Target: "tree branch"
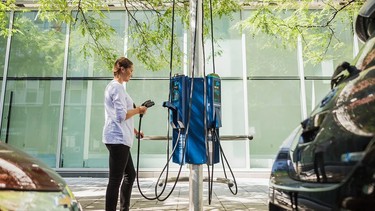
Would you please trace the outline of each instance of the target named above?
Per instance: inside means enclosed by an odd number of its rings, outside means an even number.
[[[295,25],[298,27],[309,28],[321,28],[328,27],[331,23],[336,17],[338,13],[353,3],[359,0],[351,0],[349,1],[344,5],[340,8],[338,9],[333,8],[335,9],[335,11],[325,24],[321,25],[297,25],[299,24]],[[332,7],[334,6],[329,5]]]

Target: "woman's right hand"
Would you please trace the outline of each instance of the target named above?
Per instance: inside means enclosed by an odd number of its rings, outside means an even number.
[[[147,107],[143,106],[139,106],[138,108],[139,114],[145,114],[147,110]]]

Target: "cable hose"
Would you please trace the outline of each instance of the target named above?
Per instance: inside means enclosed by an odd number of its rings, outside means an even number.
[[[165,201],[171,194],[174,190],[178,181],[182,169],[183,163],[181,162],[180,166],[176,179],[172,188],[168,195],[165,198],[161,199],[160,200],[160,195],[157,199],[160,201]],[[166,165],[169,165],[169,163],[174,153],[177,148],[177,143],[179,142],[176,142],[176,143]],[[185,158],[186,146],[186,140],[185,143],[183,147],[183,153],[182,160],[186,159]],[[157,181],[157,185],[159,183],[161,176],[162,175],[160,175]],[[168,179],[166,176],[165,185],[166,185],[168,181]],[[178,137],[180,137],[180,133],[179,131]],[[165,166],[163,170],[164,172],[165,168]],[[155,190],[156,191],[157,187]]]
[[[172,24],[171,31],[172,29],[171,34],[171,44],[170,61],[170,75],[171,75],[173,67],[173,54],[174,38],[174,29],[175,13],[175,0],[173,0],[172,7]]]
[[[138,141],[137,152],[137,158],[136,173],[136,177],[138,189],[140,193],[145,199],[150,200],[154,200],[158,198],[157,194],[155,194],[155,197],[151,198],[144,195],[140,187],[139,180],[139,166],[140,150],[140,134],[138,134],[137,137]],[[140,116],[139,121],[138,133],[140,133],[141,129],[142,116]],[[161,195],[163,193],[162,191]]]
[[[209,164],[207,164],[208,170],[208,199],[209,205],[211,205],[213,189],[213,178],[214,168],[214,164],[212,164],[211,173],[210,175],[210,169]]]
[[[211,29],[211,40],[212,56],[212,61],[213,69],[213,73],[216,73],[215,66],[215,57],[214,52],[215,54],[214,45],[214,36],[213,32],[214,34],[213,27],[213,15],[212,0],[210,0],[210,13]]]
[[[169,156],[169,135],[170,127],[168,123],[167,136],[167,162],[160,174],[156,183],[155,190],[155,196],[157,197],[152,198],[146,197],[141,190],[139,184],[139,179],[138,175],[139,169],[139,165],[140,143],[140,137],[138,137],[138,144],[137,175],[137,183],[139,191],[143,197],[149,200],[153,200],[157,199],[161,201],[163,201],[167,199],[173,191],[175,187],[177,182],[175,182],[175,183],[170,193],[164,199],[160,199],[161,196],[164,192],[167,184],[169,171],[169,163],[176,149],[177,145],[176,143],[176,145],[172,151],[171,156]],[[171,82],[173,63],[173,58],[174,28],[175,4],[175,0],[173,0],[172,18],[172,22],[171,43],[170,64],[169,84]],[[165,170],[166,168],[167,170],[165,181],[163,188],[163,189],[159,195],[157,193],[158,186],[160,179],[163,174]],[[182,169],[182,165],[181,164],[180,168],[176,181],[177,181],[179,177],[181,169]],[[140,116],[139,127],[139,132],[141,127],[141,122],[142,116]],[[168,99],[170,102],[171,96],[170,92],[169,91]],[[169,111],[168,114],[168,120],[166,121],[169,121]]]
[[[224,159],[228,167],[232,176],[234,185],[235,185],[235,190],[234,192],[228,183],[228,186],[233,195],[236,195],[238,191],[237,183],[234,175],[232,170],[226,157],[224,152],[223,151],[218,134],[215,130],[215,137],[217,138],[219,145],[220,149],[220,153],[222,161],[223,171],[224,171],[225,179],[229,180],[228,179],[225,168],[224,163]]]
[[[203,68],[203,76],[206,76],[206,70],[205,57],[205,53],[204,38],[204,33],[203,31],[205,30],[202,30],[201,39],[202,39],[202,48],[203,64],[202,62]],[[201,25],[202,23],[202,29],[204,28],[204,4],[202,0],[202,6],[201,4],[202,10],[202,20]]]
[[[137,183],[138,189],[140,193],[145,199],[149,200],[153,200],[158,199],[156,200],[162,201],[166,200],[171,194],[176,186],[178,180],[181,172],[182,166],[182,164],[180,164],[180,168],[177,175],[176,180],[170,192],[165,198],[161,199],[160,198],[163,193],[164,193],[168,179],[168,175],[169,171],[167,170],[165,181],[163,188],[160,194],[157,194],[158,185],[159,181],[165,170],[169,165],[169,163],[177,147],[177,142],[174,147],[170,157],[169,157],[167,162],[160,174],[155,186],[155,197],[147,197],[143,192],[140,187],[139,180],[139,172],[140,144],[140,136],[138,135],[138,139],[137,158],[136,172],[137,178]],[[142,131],[141,130],[142,117],[140,117],[139,122],[139,126],[138,131]],[[183,160],[185,156],[186,142],[185,140],[185,144],[183,147]],[[179,137],[180,136],[180,132],[178,136]]]
[[[175,12],[175,0],[173,0],[172,11],[172,25],[171,30],[172,28],[171,35],[171,43],[170,62],[169,82],[169,86],[171,90],[171,82],[173,66],[173,54],[174,36],[174,32]],[[166,180],[163,190],[163,192],[165,188],[167,183],[169,171],[169,163],[171,159],[176,148],[177,144],[176,145],[172,150],[171,157],[169,154],[169,149],[170,145],[169,144],[169,140],[170,124],[167,124],[167,157],[167,162],[162,171],[161,174],[160,174],[156,184],[157,184],[159,183],[161,176],[164,172],[166,168],[167,170],[166,177],[165,181]],[[168,99],[169,103],[171,100],[171,92],[169,89]],[[167,113],[167,122],[169,122],[170,116],[169,110]],[[155,195],[157,195],[157,185],[155,187]],[[159,197],[157,197],[158,199],[159,201]]]

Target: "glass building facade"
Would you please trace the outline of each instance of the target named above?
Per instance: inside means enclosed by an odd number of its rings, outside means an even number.
[[[112,73],[94,55],[86,59],[80,51],[79,44],[90,38],[80,36],[77,27],[38,20],[37,11],[9,13],[9,28],[15,28],[23,31],[6,38],[0,36],[1,105],[1,141],[17,147],[42,160],[50,166],[60,171],[69,170],[86,171],[90,169],[97,170],[105,170],[108,166],[108,152],[102,142],[102,131],[104,120],[104,109],[103,102],[105,85],[112,79]],[[252,10],[245,10],[228,17],[214,20],[214,32],[220,47],[221,55],[215,57],[216,69],[222,80],[222,127],[219,134],[226,136],[252,135],[254,140],[238,139],[222,141],[222,147],[233,170],[266,170],[270,169],[280,145],[288,135],[307,115],[329,90],[330,84],[330,77],[337,65],[344,61],[352,61],[355,54],[353,47],[356,41],[352,32],[343,30],[339,36],[346,44],[344,49],[334,53],[341,60],[327,60],[318,65],[304,64],[300,48],[302,43],[298,41],[296,49],[285,49],[265,46],[268,38],[264,35],[251,36],[232,27],[239,21],[251,15]],[[149,109],[142,121],[142,129],[147,137],[167,137],[168,122],[166,109],[161,104],[168,99],[169,70],[154,72],[148,70],[132,55],[128,55],[135,65],[135,72],[131,81],[125,87],[137,105],[149,99],[155,101],[155,106]],[[145,170],[156,171],[166,164],[166,140],[142,140],[140,159],[140,169]],[[106,13],[108,23],[116,29],[116,34],[108,44],[117,49],[119,56],[126,54],[126,50],[133,42],[127,39],[128,18],[126,11],[111,11]],[[176,22],[176,32],[182,44],[188,36],[189,32]],[[176,66],[182,66],[173,73],[186,73],[187,62]],[[207,58],[206,73],[212,72],[212,62]],[[132,148],[133,158],[136,162],[137,141]],[[210,40],[206,40],[206,52],[211,52]],[[181,48],[187,52],[189,46],[185,45]],[[135,116],[135,126],[140,121]],[[172,164],[172,168],[178,168],[178,164]]]

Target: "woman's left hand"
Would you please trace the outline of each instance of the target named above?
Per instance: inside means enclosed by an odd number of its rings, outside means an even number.
[[[137,139],[140,135],[141,140],[144,136],[144,133],[141,131],[137,131],[139,130],[134,129],[134,133],[135,133]]]

